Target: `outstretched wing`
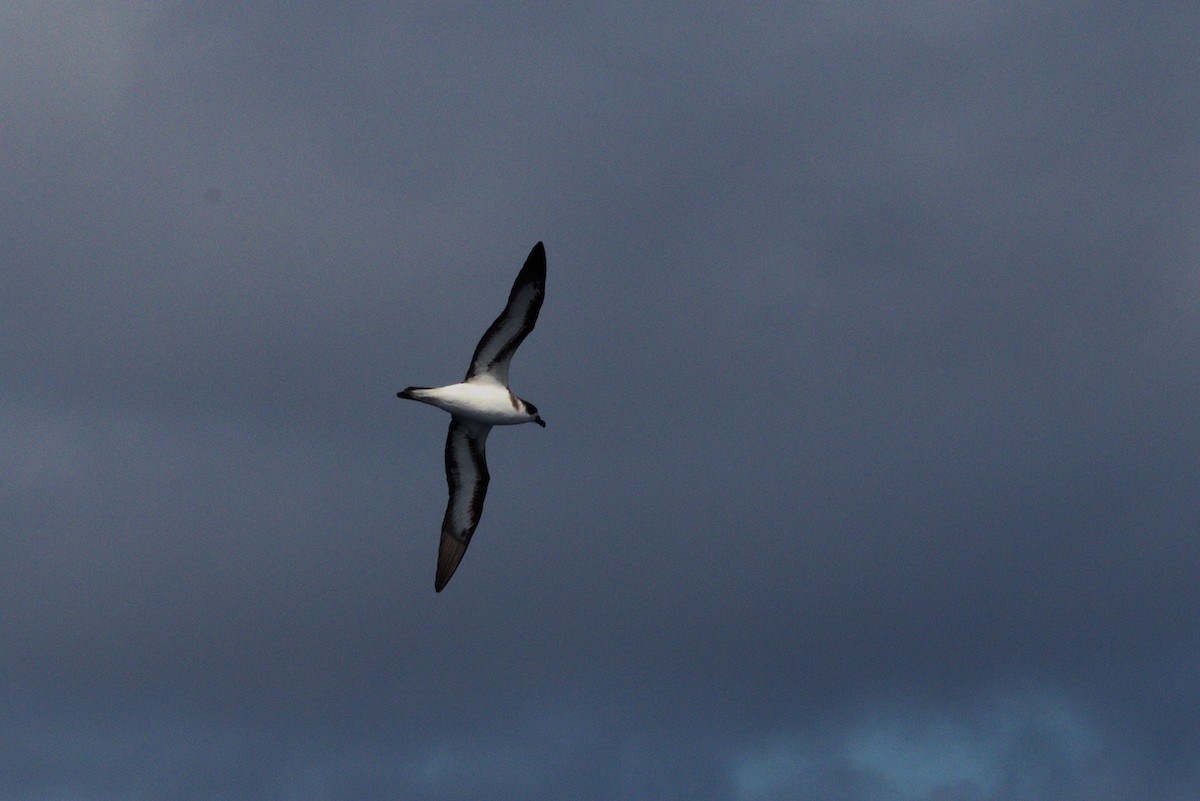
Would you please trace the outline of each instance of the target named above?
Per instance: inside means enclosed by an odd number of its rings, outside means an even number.
[[[492,427],[452,417],[445,447],[445,459],[446,475],[449,488],[449,499],[442,527],[435,583],[435,591],[440,592],[451,578],[462,558],[480,518],[489,480],[485,454],[485,441]]]
[[[476,347],[465,381],[491,380],[507,386],[509,364],[513,353],[534,327],[543,302],[546,273],[546,258],[543,243],[539,241],[533,248],[515,281],[505,308],[487,330]]]

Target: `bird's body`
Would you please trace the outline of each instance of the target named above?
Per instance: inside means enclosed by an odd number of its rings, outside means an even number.
[[[546,267],[544,247],[539,241],[531,251],[514,284],[506,307],[481,338],[463,382],[437,388],[410,387],[398,393],[399,397],[433,405],[452,414],[445,449],[445,461],[449,500],[443,522],[434,590],[440,592],[456,569],[478,524],[490,477],[486,466],[485,443],[492,426],[531,422],[546,426],[534,405],[515,396],[508,388],[508,366],[515,351],[534,326],[543,301]]]
[[[536,414],[532,415],[525,411],[526,404],[514,395],[507,387],[495,382],[475,380],[436,388],[409,388],[399,396],[435,406],[463,419],[488,425],[513,425],[528,422],[537,422]]]

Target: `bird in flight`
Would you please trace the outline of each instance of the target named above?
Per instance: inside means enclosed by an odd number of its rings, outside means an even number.
[[[477,345],[465,378],[461,383],[436,388],[409,387],[397,393],[399,397],[433,405],[452,415],[445,447],[445,466],[449,492],[449,499],[442,526],[434,590],[440,593],[456,570],[479,522],[489,480],[485,454],[485,443],[492,426],[532,422],[544,428],[545,424],[534,405],[514,395],[508,388],[508,369],[513,354],[535,325],[544,297],[546,262],[544,246],[540,241],[532,249],[514,283],[506,307],[486,331]]]

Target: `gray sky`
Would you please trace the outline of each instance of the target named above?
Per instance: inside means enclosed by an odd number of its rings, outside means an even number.
[[[0,799],[612,799],[954,801],[1185,799],[1200,785],[1200,419],[1200,61],[1196,3],[786,3],[743,14],[714,6],[672,11],[388,4],[116,4],[14,0],[0,13],[0,703]],[[397,388],[457,382],[532,244],[546,241],[549,286],[539,325],[513,362],[513,385],[549,422],[492,434],[488,507],[467,557],[445,593],[432,592],[437,536],[445,501],[443,413],[395,399]]]

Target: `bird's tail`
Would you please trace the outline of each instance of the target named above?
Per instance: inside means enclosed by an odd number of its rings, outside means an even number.
[[[415,393],[430,389],[429,387],[409,387],[397,393],[397,397],[404,399],[417,400],[423,400]]]

